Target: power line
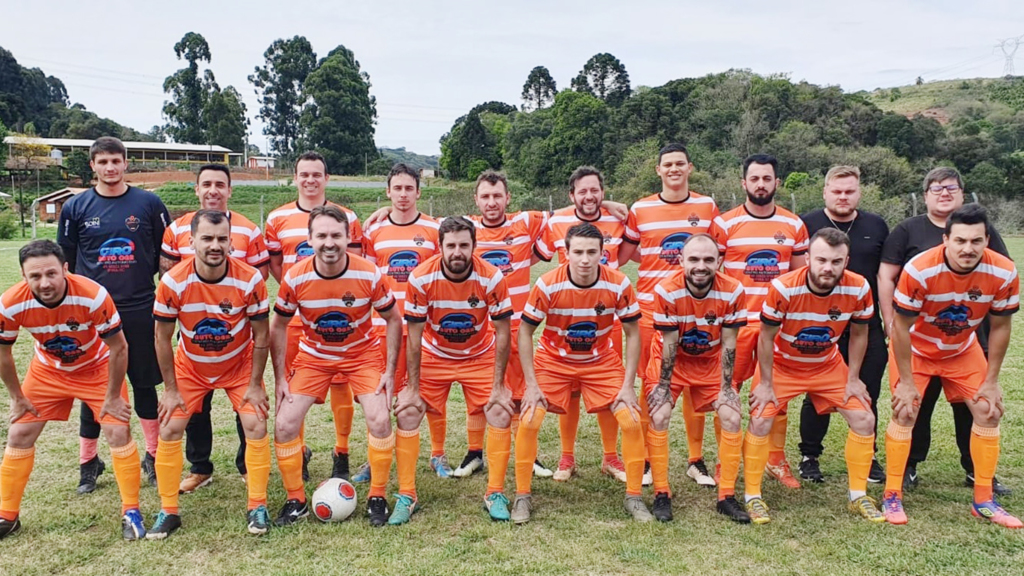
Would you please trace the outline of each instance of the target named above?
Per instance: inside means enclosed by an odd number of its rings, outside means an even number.
[[[1024,35],[1018,37],[999,40],[995,47],[1000,49],[1005,57],[1004,72],[1005,76],[1014,76],[1014,57],[1021,44],[1024,43]]]

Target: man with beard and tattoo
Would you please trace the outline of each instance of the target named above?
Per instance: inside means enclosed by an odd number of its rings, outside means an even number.
[[[744,444],[746,508],[754,524],[770,522],[769,510],[761,496],[761,483],[769,451],[769,434],[772,430],[772,420],[791,399],[806,393],[820,413],[838,411],[849,423],[845,452],[849,481],[849,511],[878,524],[885,521],[876,501],[866,495],[867,479],[873,455],[875,419],[870,409],[871,399],[866,387],[859,377],[868,343],[868,323],[874,314],[873,298],[867,279],[846,269],[849,260],[850,238],[834,228],[823,228],[810,239],[808,265],[773,280],[763,303],[758,344],[758,362],[750,395],[750,421]],[[835,343],[850,323],[849,365],[844,362]]]
[[[718,272],[722,261],[716,240],[708,234],[696,234],[687,239],[681,251],[681,269],[655,286],[654,328],[658,331],[650,346],[651,361],[646,370],[644,388],[650,409],[651,425],[647,433],[655,496],[652,513],[660,521],[672,520],[671,493],[669,486],[669,424],[673,406],[680,394],[688,394],[692,399],[694,410],[701,415],[713,409],[721,422],[719,457],[722,467],[718,496],[717,510],[736,522],[749,523],[750,517],[735,497],[735,483],[740,465],[742,445],[740,399],[732,384],[738,330],[747,323],[747,314],[743,287],[738,281]]]
[[[772,155],[756,154],[744,159],[742,185],[746,195],[745,203],[722,215],[728,238],[723,267],[726,274],[739,280],[744,286],[748,315],[748,324],[739,330],[734,381],[737,389],[754,374],[758,350],[757,343],[760,328],[761,309],[771,282],[783,274],[801,267],[806,263],[808,236],[804,223],[793,213],[777,205],[774,201],[777,187],[780,181],[777,161]],[[770,436],[771,446],[767,467],[768,472],[786,487],[797,489],[801,484],[793,475],[785,456],[785,445],[787,426],[786,406],[781,406]]]

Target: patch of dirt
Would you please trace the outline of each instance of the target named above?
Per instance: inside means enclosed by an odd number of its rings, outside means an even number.
[[[944,108],[930,108],[922,111],[909,114],[906,115],[908,119],[912,119],[915,115],[920,114],[925,117],[932,118],[939,122],[943,126],[947,125],[951,119],[949,114]]]

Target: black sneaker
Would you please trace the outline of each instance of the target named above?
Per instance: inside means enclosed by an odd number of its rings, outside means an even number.
[[[146,539],[153,540],[161,540],[166,538],[181,527],[181,522],[180,515],[176,514],[169,514],[162,511],[158,514],[153,526],[146,532]]]
[[[878,484],[884,483],[886,479],[886,475],[884,470],[877,460],[873,458],[868,477],[868,482]]]
[[[21,528],[20,518],[16,518],[12,521],[4,519],[0,519],[0,540],[15,533]]]
[[[671,497],[666,493],[660,492],[655,495],[652,511],[654,517],[661,522],[669,522],[673,520],[672,506]]]
[[[367,510],[371,526],[378,527],[382,526],[389,520],[389,511],[386,499],[379,496],[375,496],[368,499]]]
[[[996,477],[993,477],[993,482],[992,486],[994,495],[1003,496],[1010,496],[1013,492],[1011,488],[1000,483]],[[974,488],[974,473],[967,473],[965,481],[965,486]]]
[[[98,477],[102,474],[105,469],[105,464],[98,456],[94,456],[92,459],[85,463],[80,465],[80,481],[77,490],[77,494],[85,494],[93,492],[97,487],[97,483]]]
[[[734,522],[746,524],[751,522],[750,516],[746,511],[743,505],[738,502],[735,497],[730,495],[718,501],[716,506],[718,513],[722,514],[728,517]]]
[[[309,515],[309,508],[306,502],[302,502],[296,499],[290,499],[286,501],[274,523],[277,526],[288,526]]]
[[[333,453],[333,465],[331,477],[350,481],[349,460],[349,455],[346,453]]]
[[[468,451],[461,464],[453,471],[452,475],[457,478],[469,477],[476,472],[483,469],[484,465],[483,454],[482,450]]]
[[[147,452],[144,457],[141,464],[141,469],[143,476],[147,478],[150,485],[156,488],[157,484],[157,480],[155,466],[155,457]]]
[[[919,477],[916,468],[916,464],[912,464],[908,463],[905,470],[903,481],[903,490],[907,491],[918,486],[919,482]]]
[[[309,461],[311,460],[313,453],[311,449],[307,446],[303,446],[303,450],[302,473],[302,478],[304,482],[308,482],[310,478],[308,467]]]
[[[798,467],[800,478],[816,483],[824,483],[825,479],[820,469],[819,463],[817,458],[813,457],[804,456]],[[719,511],[721,511],[721,507],[720,505]]]

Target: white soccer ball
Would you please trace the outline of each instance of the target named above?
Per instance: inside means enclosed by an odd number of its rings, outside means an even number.
[[[348,518],[354,511],[357,505],[357,494],[353,485],[346,480],[335,478],[330,478],[321,483],[314,492],[312,498],[312,509],[317,519],[323,522],[341,522]]]

